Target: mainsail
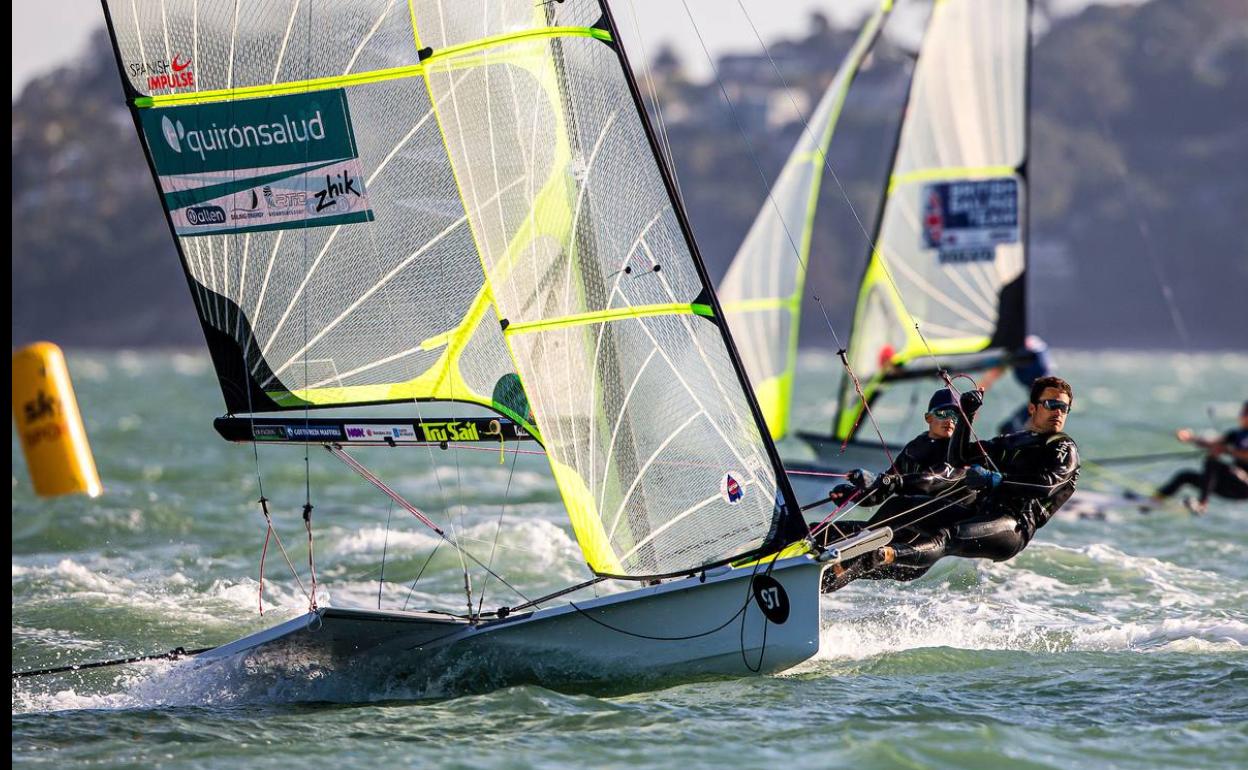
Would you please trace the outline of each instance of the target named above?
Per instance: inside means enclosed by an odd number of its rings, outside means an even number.
[[[790,405],[795,370],[802,297],[808,267],[817,204],[826,163],[826,155],[850,87],[875,42],[893,4],[887,0],[867,20],[841,66],[820,101],[785,164],[720,285],[720,298],[772,438],[779,439],[788,433]]]
[[[1025,320],[1024,283],[1026,227],[1027,85],[1029,34],[1027,0],[939,0],[934,5],[916,67],[872,252],[863,278],[854,315],[848,360],[868,399],[876,397],[890,380],[914,375],[913,364],[920,359],[942,359],[996,348],[1015,349],[1023,344]],[[835,435],[840,440],[851,436],[859,423],[863,406],[848,377],[842,387]]]
[[[778,548],[806,531],[753,397],[644,113],[608,9],[595,0],[460,2],[456,0],[362,0],[324,5],[300,1],[243,8],[228,0],[106,2],[119,64],[231,413],[423,400],[472,402],[499,412],[540,436],[585,559],[597,574],[640,578],[688,572]]]

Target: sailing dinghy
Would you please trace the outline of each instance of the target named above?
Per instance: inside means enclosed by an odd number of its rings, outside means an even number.
[[[882,439],[857,440],[858,431],[868,427],[864,410],[897,382],[941,377],[943,370],[969,372],[1009,363],[1026,338],[1025,310],[1029,29],[1027,0],[944,0],[934,3],[910,82],[905,109],[853,317],[836,414],[829,434],[801,430],[795,435],[815,450],[819,464],[789,463],[790,468],[817,472],[857,467],[882,468],[890,463]],[[790,435],[789,413],[796,367],[797,333],[821,178],[827,166],[826,155],[844,96],[875,40],[892,3],[886,3],[871,15],[808,125],[730,267],[719,291],[773,438]],[[828,479],[816,477],[819,491],[826,491]]]
[[[224,0],[106,0],[104,6],[128,102],[176,243],[227,407],[217,429],[230,441],[323,446],[457,549],[467,561],[476,557],[356,460],[356,448],[532,440],[543,448],[585,562],[595,577],[632,581],[634,589],[574,603],[553,595],[487,611],[460,607],[422,612],[316,607],[301,617],[208,652],[198,659],[289,676],[335,677],[350,682],[418,676],[457,654],[500,667],[491,683],[776,672],[794,666],[819,649],[819,579],[827,566],[888,542],[889,531],[867,532],[823,550],[814,547],[747,378],[646,116],[609,8],[596,0],[467,2],[430,0],[244,5]],[[463,403],[492,417],[422,419],[421,402]],[[382,417],[352,418],[366,404],[385,411]],[[323,407],[348,417],[313,417]]]

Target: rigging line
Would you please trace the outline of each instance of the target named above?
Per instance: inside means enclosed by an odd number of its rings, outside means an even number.
[[[1127,195],[1131,198],[1129,208],[1131,212],[1163,297],[1166,303],[1174,326],[1188,352],[1192,353],[1192,343],[1172,290],[1171,284],[1166,278],[1161,261],[1156,252],[1147,222],[1139,213],[1143,208],[1144,202],[1138,198],[1134,185],[1129,183],[1129,170],[1125,156],[1126,152],[1124,147],[1120,158],[1111,159],[1111,164],[1121,179]],[[1106,141],[1112,142],[1113,138],[1104,112],[1100,109],[1092,111],[1096,117],[1099,131]],[[1121,163],[1113,162],[1121,159]]]
[[[583,609],[574,602],[569,601],[569,605],[580,615],[598,625],[611,631],[630,637],[653,641],[685,641],[704,637],[715,633],[725,628],[746,612],[749,605],[750,595],[747,594],[747,599],[735,613],[722,623],[715,627],[710,629],[685,635],[671,636],[650,635],[626,630],[605,622]],[[757,571],[759,565],[756,561],[753,570]]]
[[[792,90],[787,81],[771,54],[769,49],[741,0],[738,0],[738,5],[750,26],[764,53],[780,80],[784,91],[800,120],[807,135],[818,142],[818,138],[811,129],[804,114],[793,97]],[[874,243],[838,176],[833,168],[826,152],[821,152],[824,167],[833,179],[865,239],[874,251]]]
[[[268,547],[273,533],[271,523],[267,528],[261,554],[258,573],[258,586],[257,590],[258,600],[258,611],[262,617],[264,613],[263,605],[264,573]]]
[[[675,184],[677,195],[683,199],[683,194],[676,168],[674,157],[660,102],[651,72],[650,59],[638,17],[634,0],[628,0],[629,10],[637,39],[641,50],[642,73],[647,85],[651,103],[654,109],[660,142],[660,147],[666,158],[667,163],[673,172],[672,176]]]
[[[426,569],[436,553],[445,540],[439,539],[433,548],[410,585],[408,593],[401,609],[405,612],[415,587],[423,575]]]
[[[746,653],[745,630],[747,614],[743,612],[741,616],[741,623],[739,629],[739,648],[743,665],[751,672],[756,674],[761,671],[766,647],[766,640],[769,628],[769,624],[765,614],[763,618],[763,633],[760,645],[758,662],[755,666],[750,663]],[[746,608],[753,593],[755,579],[762,560],[758,560],[753,566],[750,580],[746,582]],[[778,551],[768,564],[764,575],[768,577],[773,570],[775,562],[779,557]]]
[[[487,564],[492,567],[498,545],[498,541],[501,530],[501,525],[509,499],[510,491],[519,454],[518,452],[513,452],[513,459],[509,471],[503,499],[496,524],[493,542]],[[477,615],[481,615],[486,592],[489,586],[488,580],[481,588],[477,611]]]
[[[199,648],[188,650],[182,647],[178,647],[165,653],[139,656],[127,658],[76,664],[35,670],[12,672],[12,679],[54,674],[78,672],[82,670],[162,660],[178,661],[183,658],[198,655],[216,649],[216,647]]]
[[[870,420],[891,463],[893,459],[887,447],[887,443],[871,411],[870,406],[856,374],[854,373],[846,355],[844,355],[845,350],[820,298],[812,293],[812,297],[819,305],[827,325],[840,351],[840,356],[847,373],[853,382],[857,393]],[[793,105],[806,133],[812,138],[818,141],[807,120],[793,98],[791,89],[779,68],[749,15],[739,0],[738,4],[755,34],[764,52],[781,82],[784,90]],[[823,165],[833,179],[850,209],[873,254],[877,253],[874,240],[868,233],[837,175],[833,168],[826,152],[821,152]],[[775,208],[783,229],[792,246],[800,264],[803,269],[809,269],[794,241],[791,233],[769,189],[768,196]],[[728,99],[727,93],[712,62],[712,69],[726,100]],[[894,290],[904,311],[914,320],[913,316],[906,307],[904,301],[900,301],[901,296],[894,283]],[[892,277],[888,270],[887,265],[882,265],[885,273],[892,283]],[[693,19],[686,2],[682,0],[692,22]],[[747,139],[746,138],[747,149],[754,155]],[[733,112],[734,122],[736,119],[735,112]],[[917,331],[918,325],[916,319],[915,324]],[[731,111],[731,100],[729,104]],[[755,158],[755,165],[758,165]],[[694,25],[696,31],[696,21]],[[745,138],[742,131],[743,140]],[[699,40],[701,36],[699,31]]]
[[[949,491],[878,522],[873,526],[882,526],[900,517],[916,511],[925,506],[942,499],[956,489],[966,494],[940,507],[923,514],[905,525],[907,528],[927,518],[950,508],[974,499],[974,490],[968,490],[958,487],[953,487]]]
[[[928,513],[914,520],[911,524],[918,522],[937,512],[944,510],[954,504],[966,501],[974,491],[965,488],[963,484],[960,482],[947,489],[911,507],[873,524],[873,527],[881,526],[933,503],[940,501],[959,491],[967,492],[968,496],[960,498],[955,502]],[[886,497],[879,505],[881,506],[898,497],[897,492]],[[857,501],[854,505],[842,512],[842,515],[859,506],[866,495]],[[827,519],[839,518],[838,512],[834,511]],[[829,524],[834,523],[829,520]]]
[[[1093,464],[1099,466],[1115,464],[1144,464],[1155,463],[1177,459],[1188,459],[1198,457],[1205,454],[1204,450],[1180,450],[1176,451],[1131,455],[1126,455],[1082,460],[1084,465]]]
[[[378,599],[377,606],[379,610],[381,609],[384,580],[384,573],[388,547],[388,539],[390,531],[391,518],[394,504],[391,500],[387,514],[385,534],[383,541],[383,551],[380,568],[378,591]]]
[[[338,445],[325,445],[326,450],[337,458],[392,500],[397,503],[440,536],[445,537],[444,531],[422,512],[392,489]]]
[[[280,536],[274,527],[268,507],[268,500],[264,493],[262,472],[258,449],[258,443],[255,439],[255,414],[252,389],[247,358],[248,345],[240,345],[240,356],[248,407],[248,418],[251,426],[253,457],[259,495],[258,501],[266,522],[266,531],[259,568],[258,581],[258,605],[260,614],[263,614],[264,567],[270,538],[274,539],[301,591],[312,600],[280,539]],[[230,53],[230,78],[232,83],[234,48],[232,37]],[[238,312],[238,324],[242,323],[243,313],[241,303]],[[236,0],[235,5],[235,25],[237,24],[238,4]],[[242,288],[240,277],[240,297]]]
[[[378,273],[381,278],[358,303],[363,301],[374,289],[379,290],[391,318],[408,318],[408,326],[415,331],[416,319],[410,314],[396,313],[392,297],[393,288],[388,281],[410,261],[440,240],[467,219],[467,212],[464,216],[438,234],[434,239],[421,247],[406,260],[387,274],[382,268],[381,249],[374,226],[370,226],[365,229],[371,248],[371,254]],[[436,113],[432,90],[429,90],[429,110],[390,151],[366,181],[366,185],[371,184],[400,149],[428,119]],[[391,498],[392,502],[397,502],[415,515],[445,538],[441,530],[422,514],[418,513],[410,504],[400,498],[396,500],[397,495],[373,475],[352,459],[350,463],[358,466],[357,473],[363,471],[366,478]],[[432,449],[432,445],[427,444],[432,469],[444,506],[447,502],[447,495],[440,476],[438,463]],[[457,543],[453,543],[458,553],[466,588],[468,584],[468,568]],[[445,267],[445,250],[439,252],[439,267],[442,272],[443,283],[446,284]],[[453,98],[454,90],[468,77],[466,73],[457,80],[451,80],[449,90]],[[453,514],[448,512],[448,522],[451,527],[453,536],[458,540],[458,534],[454,524]],[[423,421],[423,416],[419,401],[413,399],[414,409],[418,419]],[[360,150],[352,133],[349,137],[353,154],[358,155]],[[407,368],[413,379],[419,374],[416,368],[416,364],[413,360]],[[331,323],[331,327],[354,309],[355,304]],[[328,250],[329,244],[338,233],[340,228],[335,228],[324,248]],[[397,344],[400,340],[397,325],[388,327],[394,330],[393,336]],[[451,377],[452,397],[454,397],[454,379]],[[305,338],[305,355],[310,342]],[[461,510],[462,508],[462,482],[460,488]],[[468,604],[471,613],[471,597],[469,593]],[[457,477],[458,477],[458,455],[456,455]],[[388,7],[382,18],[389,12]],[[305,375],[305,388],[308,380]],[[415,580],[411,586],[414,591]],[[379,588],[379,607],[380,605],[380,586]],[[405,598],[404,607],[408,604]]]
[[[860,381],[849,362],[846,349],[842,346],[831,322],[825,307],[818,296],[814,296],[826,323],[827,327],[831,330],[838,345],[838,354],[846,371],[863,406],[865,412],[875,431],[891,467],[896,462],[870,407],[869,401],[862,388]],[[842,452],[848,443],[849,437],[842,446]]]
[[[861,490],[857,490],[848,496],[846,500],[838,506],[830,513],[810,529],[812,539],[824,526],[832,526],[842,538],[846,536],[840,528],[835,525],[835,520],[842,511],[847,512],[857,506],[861,499],[866,497]]]
[[[496,546],[502,550],[514,551],[532,556],[551,557],[550,553],[535,548],[515,545],[510,545],[499,542]],[[574,565],[581,568],[585,568],[585,562],[583,558],[574,558],[565,556],[556,555],[552,558],[557,558],[570,565]],[[495,541],[465,535],[460,538],[464,542],[488,545]]]
[[[855,492],[839,507],[811,528],[811,537],[812,539],[828,526],[835,526],[835,519],[841,518],[859,507],[864,498],[859,492]],[[844,536],[841,530],[837,527],[837,531]]]
[[[995,471],[999,473],[1000,469],[985,448],[983,441],[974,428],[971,416],[967,414],[961,403],[961,393],[953,383],[954,379],[967,378],[975,387],[979,384],[967,373],[959,373],[951,377],[948,371],[938,365],[938,372],[949,390],[958,396],[956,400],[956,405],[961,418],[965,422],[966,428],[979,450],[985,462]]]
[[[314,543],[312,521],[313,506],[311,502],[310,481],[310,444],[305,441],[305,503],[303,507],[302,515],[308,539],[308,561],[311,587],[310,606],[311,611],[317,611],[317,580],[314,557]],[[312,73],[311,58],[312,0],[308,0],[307,5],[305,35],[304,78],[310,78]],[[309,380],[307,347],[309,338],[308,303],[306,299],[300,303],[302,307],[303,340],[305,347],[303,373],[303,383],[305,387]],[[307,271],[308,240],[310,227],[305,207],[301,230],[303,245],[304,270]],[[310,424],[310,402],[305,399],[304,404],[305,428]],[[309,163],[311,146],[306,144],[304,164]],[[299,0],[296,1],[289,24],[293,25]],[[282,66],[280,53],[275,71],[274,79]],[[288,25],[287,36],[289,36],[292,27]],[[286,47],[283,41],[283,53]]]
[[[291,571],[301,591],[305,596],[311,598],[308,590],[304,585],[284,545],[276,528],[273,527],[271,518],[266,508],[264,511],[265,518],[274,540],[277,543],[279,550]]]
[[[455,523],[455,513],[448,509],[446,513],[446,518],[456,542],[456,550],[459,555],[468,612],[471,618],[473,606],[470,575],[468,566],[463,553],[459,546],[459,533]],[[462,473],[459,454],[455,452],[454,457],[457,487],[458,511],[462,526],[465,507],[463,500],[463,488]],[[448,280],[446,268],[445,251],[441,251],[438,263],[442,286],[452,285]],[[455,377],[449,377],[450,396],[453,401],[455,394]],[[430,93],[431,105],[431,111],[435,109],[432,102],[432,93]],[[421,415],[420,408],[416,406],[418,419]],[[448,360],[448,367],[455,365],[455,362]],[[464,217],[467,218],[467,210]],[[432,454],[432,448],[428,451]],[[435,476],[437,471],[435,466]]]
[[[440,538],[448,543],[458,552],[465,575],[467,572],[466,559],[481,567],[491,576],[523,598],[528,599],[526,595],[474,556],[432,522],[426,515],[387,485],[339,446],[327,444],[323,446],[334,456],[346,464],[359,475],[434,531]]]
[[[531,607],[537,606],[543,603],[583,589],[594,586],[608,579],[601,576],[596,576],[580,583],[563,588],[514,607],[508,607],[500,608],[497,612],[500,618]]]
[[[430,447],[428,451],[443,504],[446,508],[446,519],[455,538],[452,544],[456,551],[462,571],[469,614],[472,610],[472,602],[469,573],[464,551],[458,543],[458,530],[455,525],[454,513],[448,503],[447,491],[443,486],[436,457]],[[454,168],[454,161],[444,126],[438,114],[438,105],[435,100],[432,76],[426,71],[424,78],[431,110],[435,115],[443,141],[443,148],[448,162]],[[453,112],[460,146],[466,145],[458,100],[455,89],[455,83],[451,82],[446,94],[449,98]],[[472,178],[472,163],[467,163],[464,170],[468,178],[468,187],[473,197],[474,211],[483,212],[483,206],[478,197],[478,189]],[[456,178],[456,184],[459,189],[465,216],[470,218],[469,203],[463,192],[463,188],[458,180],[458,174],[452,173]],[[446,254],[443,250],[439,255],[438,266],[444,285],[449,285],[446,281]],[[447,40],[446,21],[444,14],[439,14],[438,22],[442,40]],[[456,455],[457,483],[459,487],[460,511],[462,517],[462,479],[459,473],[458,455]],[[416,25],[414,8],[409,5],[412,15],[413,35],[419,37]],[[422,412],[417,401],[415,409],[419,418]],[[493,135],[490,131],[491,152],[493,155]],[[487,66],[486,85],[488,91],[489,74]],[[480,251],[480,247],[474,232],[474,241]],[[495,190],[499,187],[495,173]],[[488,274],[483,280],[488,281]]]
[[[761,180],[766,197],[775,211],[794,255],[804,270],[807,262],[802,258],[800,249],[788,226],[772,193],[771,186],[733,105],[725,86],[690,8],[687,0],[680,0],[689,19],[712,71],[736,129],[740,135],[747,152]]]

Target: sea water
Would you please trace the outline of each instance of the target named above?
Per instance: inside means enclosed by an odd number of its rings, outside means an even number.
[[[1001,767],[1230,768],[1248,766],[1248,503],[1215,502],[1201,518],[1174,507],[1146,515],[1125,506],[1096,521],[1060,517],[1043,529],[1025,552],[1006,564],[947,559],[914,584],[862,581],[823,600],[823,645],[818,657],[785,675],[643,687],[550,689],[532,685],[461,694],[455,674],[378,691],[326,693],[295,681],[258,690],[169,661],[23,680],[13,685],[13,762],[24,766],[173,768],[436,767],[996,768]],[[312,501],[318,588],[322,604],[459,609],[465,604],[460,559],[417,522],[315,447],[299,447],[227,445],[210,428],[222,402],[205,355],[119,353],[70,355],[70,365],[106,492],[101,498],[35,499],[13,438],[12,631],[14,670],[220,644],[305,612],[310,588],[301,506]],[[531,596],[587,576],[542,456],[488,450],[374,449],[356,455],[442,523],[473,553]],[[1208,433],[1232,427],[1248,381],[1248,355],[1058,352],[1059,371],[1075,385],[1075,406],[1067,425],[1086,459],[1182,449],[1171,432],[1184,426]],[[807,428],[830,424],[840,374],[835,356],[808,352],[801,361],[795,421]],[[1117,493],[1127,486],[1144,492],[1194,460],[1085,468],[1080,487]],[[890,442],[920,433],[924,393],[881,398],[876,414]],[[260,616],[258,570],[265,529],[258,505],[262,488],[299,581],[271,542]],[[1024,399],[1020,387],[1003,380],[989,395],[983,425],[992,424]],[[487,609],[518,601],[508,589],[481,573],[474,575],[474,599]],[[785,441],[785,457],[810,459],[800,442]],[[389,412],[416,415],[411,404]]]

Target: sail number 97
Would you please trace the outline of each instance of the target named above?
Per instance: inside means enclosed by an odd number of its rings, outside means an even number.
[[[755,600],[765,617],[773,623],[782,624],[787,621],[790,613],[790,605],[787,593],[782,585],[769,575],[760,575],[753,578],[752,587]]]

